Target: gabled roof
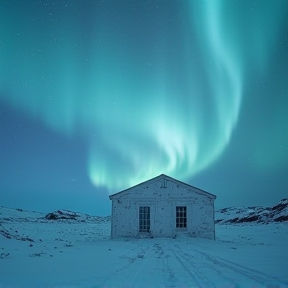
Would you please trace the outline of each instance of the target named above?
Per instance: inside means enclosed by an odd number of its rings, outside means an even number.
[[[162,174],[160,175],[155,177],[140,183],[127,189],[121,191],[116,193],[109,196],[109,198],[111,201],[113,197],[125,192],[129,191],[129,190],[141,185],[157,179],[157,178],[160,179],[164,178],[171,181],[176,182],[180,184],[189,187],[187,188],[192,188],[198,190],[201,194],[205,194],[210,198],[216,199],[216,195],[212,194],[208,192],[193,186],[178,180],[164,174]]]

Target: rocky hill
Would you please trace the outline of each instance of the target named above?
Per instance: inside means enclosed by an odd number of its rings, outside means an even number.
[[[90,215],[78,212],[74,212],[67,210],[58,210],[47,214],[33,211],[29,211],[18,208],[17,209],[0,206],[0,237],[3,236],[8,239],[12,239],[31,242],[43,241],[38,239],[45,234],[48,227],[55,230],[58,234],[57,239],[61,239],[64,230],[70,231],[67,227],[77,226],[82,232],[78,235],[73,236],[76,238],[84,235],[95,235],[97,233],[102,235],[104,230],[110,229],[110,216],[100,217],[102,216],[90,216]],[[91,229],[92,226],[94,230],[89,234],[84,231]],[[24,234],[23,229],[27,231]],[[110,232],[105,233],[110,235]],[[87,222],[90,225],[86,225]]]
[[[44,219],[49,220],[69,220],[75,222],[87,222],[98,223],[110,221],[111,216],[100,217],[102,216],[91,216],[87,214],[78,212],[75,212],[67,210],[58,210],[47,214],[44,218]]]
[[[0,223],[15,222],[44,222],[52,220],[56,220],[64,222],[71,221],[75,223],[79,222],[100,223],[110,221],[111,216],[104,216],[106,217],[98,216],[93,216],[83,213],[66,210],[58,210],[47,214],[39,212],[32,211],[28,211],[18,208],[17,209],[0,206]]]
[[[281,222],[288,221],[288,199],[282,199],[278,204],[272,207],[261,207],[257,206],[249,207],[234,207],[224,208],[219,210],[215,212],[215,223],[224,224],[233,224],[252,223],[250,222],[259,223],[264,223],[264,224],[272,222]]]

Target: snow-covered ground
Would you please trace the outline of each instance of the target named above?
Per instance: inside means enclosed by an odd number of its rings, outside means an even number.
[[[230,224],[216,224],[216,241],[183,237],[175,239],[132,239],[110,240],[110,217],[95,217],[84,214],[71,212],[63,210],[55,212],[46,218],[40,213],[0,207],[0,288],[41,287],[76,287],[191,287],[271,287],[288,287],[288,222],[279,222]]]
[[[231,223],[235,224],[244,223],[250,223],[254,222],[261,223],[282,222],[288,221],[288,199],[283,199],[278,203],[271,207],[254,206],[252,207],[230,207],[221,209],[216,211],[215,215],[216,223],[223,224],[227,224]]]

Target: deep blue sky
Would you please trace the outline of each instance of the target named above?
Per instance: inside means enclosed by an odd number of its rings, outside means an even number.
[[[110,214],[109,195],[163,173],[217,195],[216,207],[239,205],[272,205],[288,195],[288,25],[288,2],[284,0],[235,0],[227,1],[173,0],[121,1],[115,0],[11,1],[5,0],[0,2],[0,205],[49,212],[56,209],[69,209],[97,215]]]

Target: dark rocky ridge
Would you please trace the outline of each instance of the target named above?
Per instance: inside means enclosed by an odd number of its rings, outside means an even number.
[[[272,222],[283,222],[288,221],[288,199],[282,199],[277,205],[270,207],[232,207],[220,209],[220,210],[215,212],[215,223],[224,224],[234,224],[251,223],[255,222],[256,223],[261,223],[266,224]]]
[[[110,216],[103,217],[97,216],[91,216],[87,214],[76,212],[71,211],[67,210],[59,210],[46,214],[44,218],[46,220],[52,220],[56,221],[56,220],[60,221],[65,220],[63,221],[83,222],[89,222],[98,223],[110,221]]]

